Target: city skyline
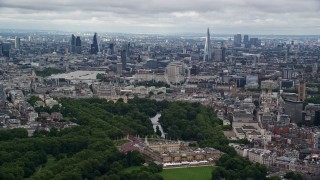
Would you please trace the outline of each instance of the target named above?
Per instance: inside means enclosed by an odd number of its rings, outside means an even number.
[[[91,2],[68,0],[43,3],[37,0],[33,0],[26,2],[18,0],[7,2],[0,2],[1,16],[0,21],[2,29],[28,29],[72,31],[79,31],[137,33],[159,34],[168,33],[200,33],[208,27],[212,30],[213,34],[233,34],[242,33],[262,35],[317,35],[320,29],[319,23],[320,21],[320,2],[314,0],[300,1],[296,0],[290,1],[286,0],[262,2],[258,2],[251,0],[242,0],[238,1],[230,0],[225,1],[219,0],[208,1],[204,0],[195,2],[191,1],[179,1],[171,2],[167,0],[161,2],[137,0],[132,1],[108,2],[91,1]]]

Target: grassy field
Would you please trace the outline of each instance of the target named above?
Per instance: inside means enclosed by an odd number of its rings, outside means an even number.
[[[169,169],[165,169],[159,174],[163,176],[164,180],[211,180],[211,174],[213,167],[211,166],[204,166],[202,167],[197,167],[181,168]]]

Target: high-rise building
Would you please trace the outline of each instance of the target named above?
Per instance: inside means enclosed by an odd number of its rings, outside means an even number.
[[[304,101],[306,97],[306,84],[304,80],[300,80],[302,81],[299,81],[298,88],[298,100],[300,101]]]
[[[245,44],[249,42],[249,36],[248,35],[244,35],[243,42]]]
[[[114,54],[114,43],[110,43],[109,46],[111,56],[112,55]]]
[[[121,57],[122,69],[125,70],[126,68],[127,54],[127,44],[124,44],[122,47],[121,52],[120,56],[121,54]]]
[[[123,68],[123,64],[121,63],[117,63],[116,66],[116,73],[118,74],[122,74]]]
[[[2,52],[3,56],[8,57],[10,57],[11,43],[9,42],[4,42],[2,45]]]
[[[19,37],[15,37],[15,49],[20,49],[21,43],[21,41]]]
[[[176,85],[182,82],[183,82],[184,78],[184,68],[182,64],[178,63],[170,63],[167,67],[166,72],[167,70],[167,77],[169,82]]]
[[[95,33],[93,37],[93,43],[91,45],[90,53],[93,54],[97,54],[99,52],[98,37],[97,33]]]
[[[294,70],[292,68],[286,67],[288,68],[284,68],[282,71],[282,78],[285,79],[292,79],[293,77]]]
[[[237,97],[237,84],[235,82],[231,82],[231,88],[230,86],[232,97]]]
[[[234,46],[237,47],[241,47],[241,45],[242,39],[241,34],[238,34],[234,35]]]
[[[250,38],[250,44],[255,46],[256,47],[260,47],[261,45],[261,40],[260,40],[257,38]]]
[[[320,126],[320,110],[316,110],[315,113],[313,124],[316,126]]]
[[[210,61],[211,59],[211,49],[210,34],[209,29],[208,27],[207,32],[205,44],[204,54],[203,61]]]
[[[288,115],[289,115],[290,119],[292,123],[297,123],[302,122],[302,116],[303,106],[303,102],[301,101],[297,101],[286,99],[284,99],[284,113]]]
[[[70,51],[71,53],[75,53],[76,51],[76,37],[72,34],[70,41]]]
[[[0,57],[4,54],[2,53],[3,51],[3,46],[1,42],[0,45]]]
[[[130,42],[127,44],[126,53],[127,58],[130,58],[131,54],[130,49]]]
[[[219,49],[215,49],[214,52],[214,60],[219,62],[223,61],[221,62],[225,61],[225,48],[223,47]]]
[[[221,61],[225,62],[226,60],[226,48],[225,47],[221,47],[222,52],[222,56],[221,59],[222,57]]]
[[[243,43],[247,49],[248,48],[250,47],[249,36],[248,35],[244,35],[243,42]]]
[[[80,36],[77,36],[75,42],[75,51],[77,54],[81,54],[82,52],[82,48]]]

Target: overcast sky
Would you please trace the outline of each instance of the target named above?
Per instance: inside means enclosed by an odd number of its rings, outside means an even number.
[[[186,33],[190,32],[199,33],[206,32],[206,27],[210,27],[211,34],[231,34],[235,33],[262,34],[297,34],[316,35],[320,34],[320,0],[49,0],[0,0],[0,29],[34,29],[47,30],[80,31],[115,32],[134,33]]]

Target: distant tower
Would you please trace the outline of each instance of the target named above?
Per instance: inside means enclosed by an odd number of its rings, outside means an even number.
[[[112,56],[114,53],[114,48],[115,50],[114,45],[114,43],[110,43],[109,45],[110,53]]]
[[[304,101],[306,97],[306,84],[304,80],[300,80],[302,81],[299,81],[298,88],[298,95],[299,101]]]
[[[242,39],[241,34],[238,34],[234,35],[234,46],[237,47],[241,47],[241,45]]]
[[[122,63],[117,63],[116,66],[116,71],[118,75],[122,74],[123,68],[121,67],[123,67]]]
[[[214,51],[214,60],[218,62],[222,62],[220,61],[224,62],[225,60],[225,49],[223,46],[222,48],[216,49]]]
[[[293,73],[294,73],[292,68],[287,67],[283,69],[282,70],[282,78],[285,79],[292,79],[293,77]]]
[[[125,70],[126,68],[127,54],[127,48],[128,48],[127,44],[124,44],[121,49],[121,55],[120,53],[121,57],[122,69]]]
[[[312,67],[312,73],[315,74],[318,72],[318,64],[316,63],[314,63]]]
[[[129,59],[131,54],[130,51],[130,42],[127,44],[126,55]]]
[[[248,35],[244,35],[243,42],[244,44],[249,43],[249,36]]]
[[[76,37],[72,34],[70,42],[70,51],[71,53],[75,53],[76,51]]]
[[[21,43],[20,38],[19,37],[15,37],[15,49],[20,49]]]
[[[207,32],[205,44],[204,54],[203,61],[210,61],[211,59],[211,49],[210,34],[209,29],[208,27]]]
[[[90,53],[93,54],[97,54],[99,51],[98,40],[98,36],[96,32],[93,37],[93,43],[91,45]]]
[[[81,41],[80,36],[77,36],[75,42],[75,51],[77,54],[81,54],[82,50]]]
[[[288,62],[288,53],[289,52],[285,51],[285,62]]]
[[[12,44],[8,42],[4,42],[2,45],[2,55],[5,57],[10,57],[11,45]]]
[[[2,56],[3,46],[1,42],[0,43],[0,58]]]
[[[248,35],[244,35],[243,40],[243,42],[246,48],[249,48],[250,47],[249,44],[250,46],[249,41],[249,36]]]
[[[232,97],[237,97],[237,86],[235,82],[233,82],[232,81],[231,86],[230,88]]]

